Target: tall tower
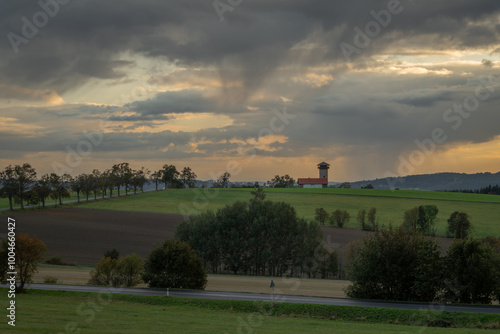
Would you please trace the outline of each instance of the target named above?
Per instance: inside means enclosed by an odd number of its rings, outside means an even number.
[[[319,178],[324,178],[328,179],[328,170],[330,166],[331,165],[325,162],[321,162],[321,163],[317,165],[319,170]]]

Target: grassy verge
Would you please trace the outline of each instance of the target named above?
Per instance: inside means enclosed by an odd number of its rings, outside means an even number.
[[[259,302],[186,298],[169,298],[153,296],[118,295],[116,300],[142,304],[169,306],[190,306],[204,309],[259,314],[269,316],[310,318],[349,321],[358,321],[376,323],[401,324],[415,326],[444,327],[461,327],[500,328],[500,315],[492,314],[434,311],[377,308],[308,304]]]
[[[33,290],[25,295],[16,295],[16,328],[11,328],[5,321],[0,324],[0,332],[5,333],[127,333],[253,333],[323,333],[327,332],[356,333],[422,333],[449,333],[451,328],[438,328],[434,326],[469,327],[452,329],[454,333],[475,333],[484,332],[484,328],[498,328],[499,315],[399,310],[391,310],[368,308],[279,303],[275,305],[262,302],[232,301],[107,294]],[[0,289],[0,294],[6,295],[7,289]]]

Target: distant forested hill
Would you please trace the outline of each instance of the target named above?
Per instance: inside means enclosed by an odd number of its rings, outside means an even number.
[[[444,173],[417,175],[386,179],[381,179],[353,182],[351,182],[351,188],[360,188],[369,184],[373,185],[375,189],[390,189],[392,187],[401,189],[428,190],[461,190],[465,189],[472,190],[477,190],[492,185],[500,185],[500,172],[496,173],[479,173],[475,174],[453,173]]]

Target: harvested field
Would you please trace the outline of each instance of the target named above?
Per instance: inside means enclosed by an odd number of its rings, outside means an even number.
[[[173,238],[176,227],[183,219],[182,215],[158,213],[153,213],[74,208],[63,208],[54,210],[19,212],[9,215],[17,220],[16,232],[35,235],[47,245],[46,259],[57,255],[67,262],[73,262],[79,265],[95,266],[106,250],[117,248],[122,256],[134,253],[146,258],[154,246],[166,239]],[[340,250],[351,241],[362,239],[371,233],[357,229],[329,227],[323,227],[326,245],[332,249]],[[451,239],[437,238],[443,249],[447,249],[451,243]]]
[[[272,278],[276,284],[275,291],[275,295],[294,295],[324,297],[339,298],[346,298],[344,290],[351,282],[344,280],[301,279],[295,278],[266,277],[223,275],[208,275],[207,291],[256,293],[268,294],[272,291],[269,286]],[[42,264],[34,278],[34,283],[43,283],[45,277],[50,276],[58,278],[58,284],[81,285],[86,285],[90,277],[91,268],[60,266]],[[147,284],[141,284],[136,287],[147,287]]]
[[[54,277],[58,279],[57,284],[76,285],[86,285],[90,278],[90,272],[93,268],[88,267],[64,266],[56,265],[39,264],[38,268],[38,272],[34,275],[33,280],[34,283],[44,283],[45,277]]]

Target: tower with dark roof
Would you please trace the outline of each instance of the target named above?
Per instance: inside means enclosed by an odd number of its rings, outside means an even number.
[[[319,178],[326,179],[328,179],[328,170],[330,166],[331,165],[325,162],[322,162],[317,165],[319,170]]]

